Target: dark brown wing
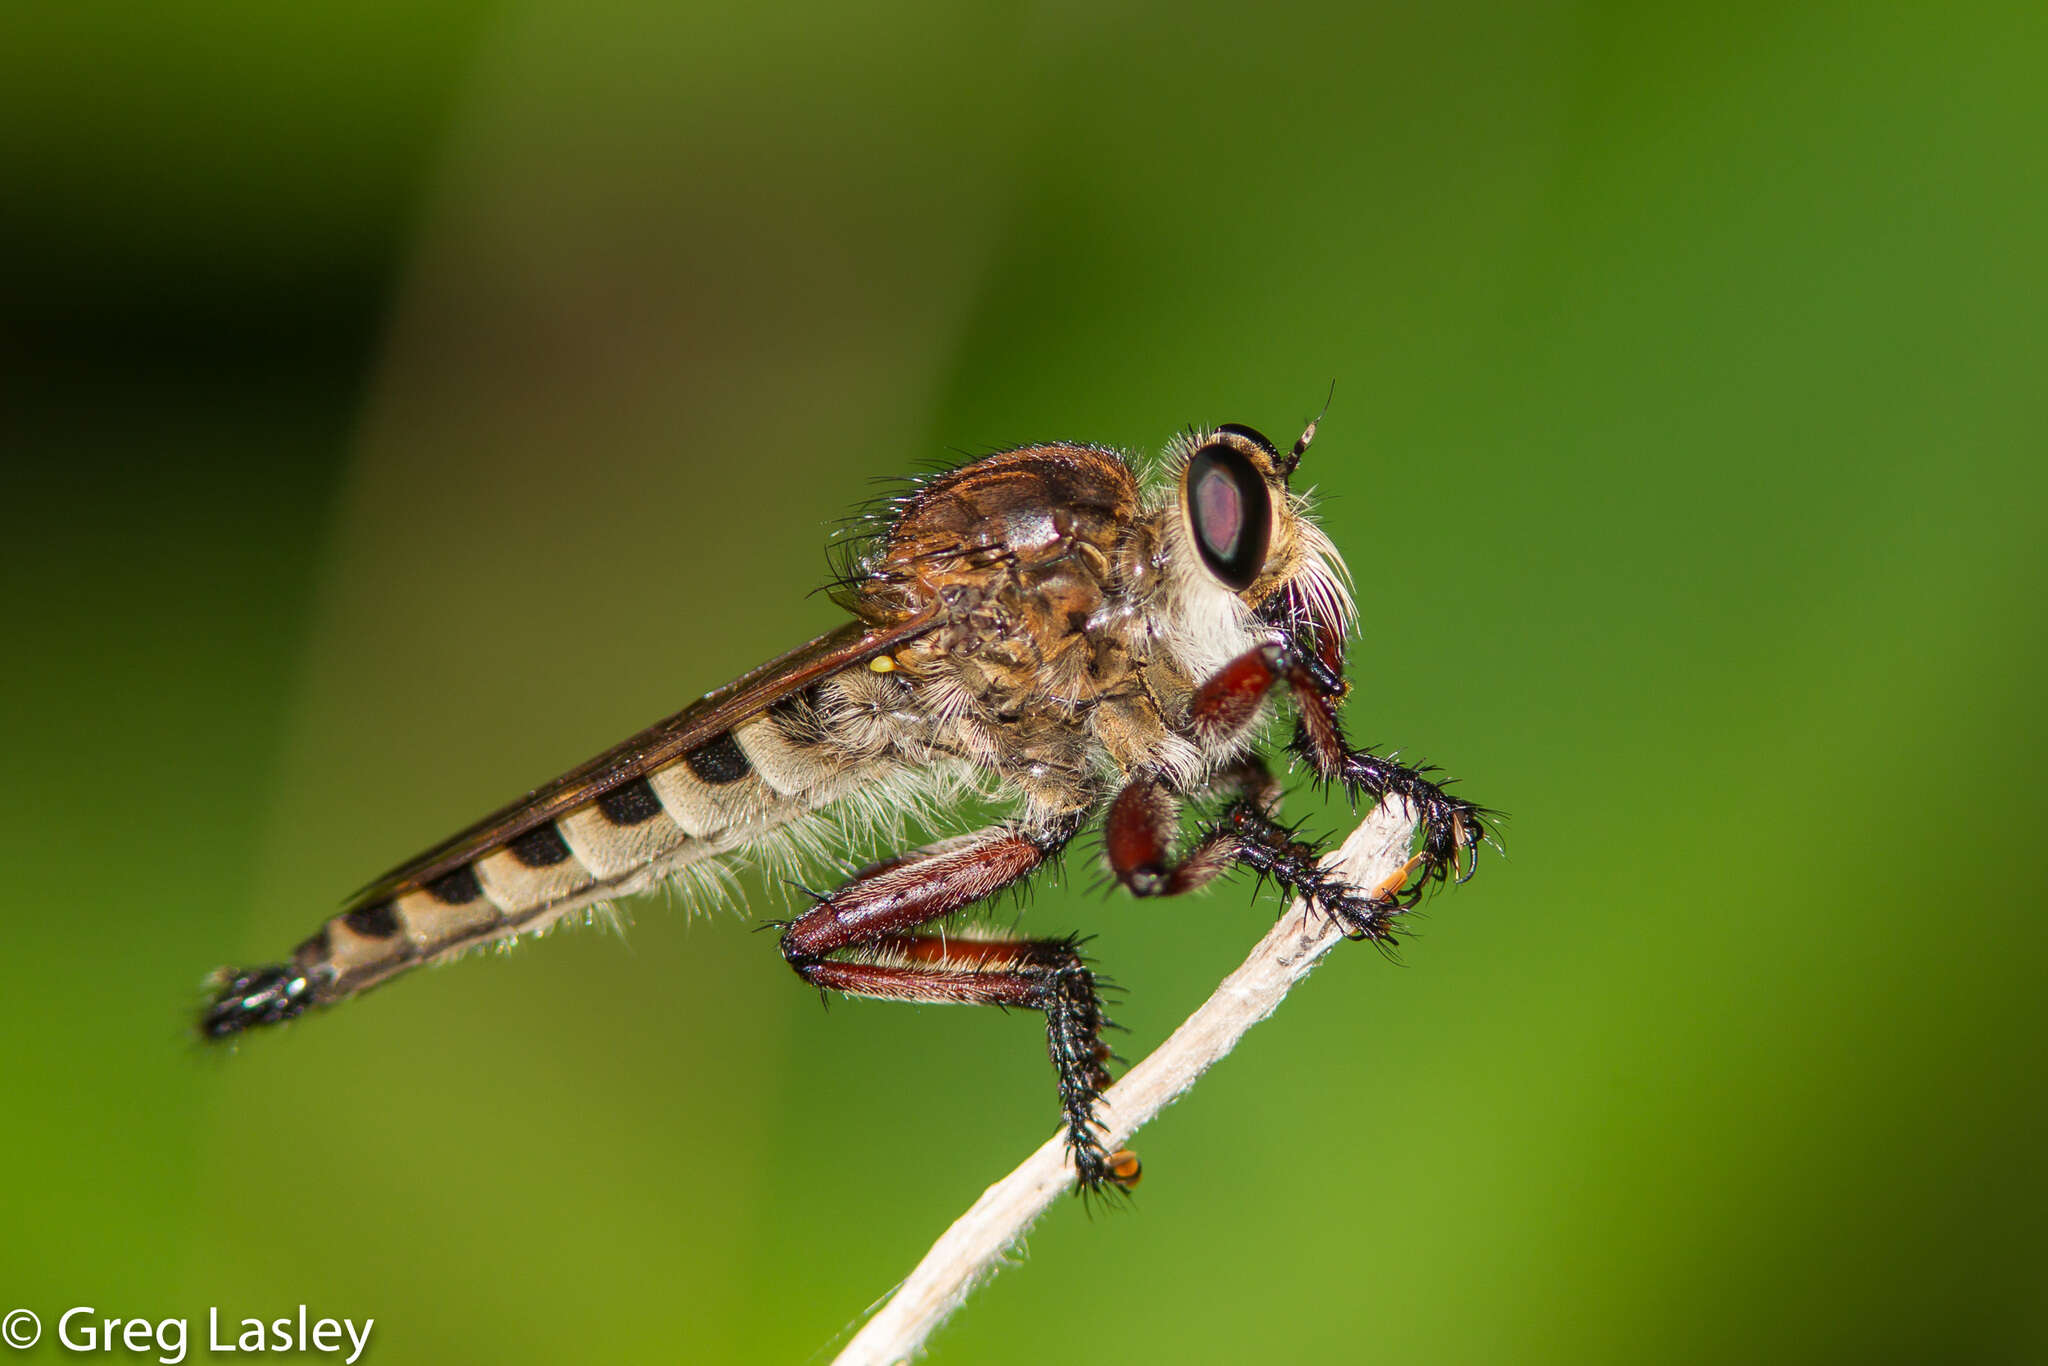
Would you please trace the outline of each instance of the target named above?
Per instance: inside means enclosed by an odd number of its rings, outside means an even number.
[[[766,663],[384,874],[348,900],[350,906],[370,905],[421,886],[535,828],[672,762],[781,700],[838,671],[872,659],[928,631],[937,621],[936,613],[925,613],[894,626],[878,628],[854,621]]]

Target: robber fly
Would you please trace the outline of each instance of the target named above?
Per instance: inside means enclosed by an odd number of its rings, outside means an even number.
[[[1316,433],[1313,422],[1285,455],[1252,428],[1231,424],[1177,438],[1147,484],[1115,450],[1055,442],[995,453],[918,481],[879,508],[841,566],[839,599],[854,619],[731,683],[377,879],[281,964],[215,974],[201,1032],[220,1040],[347,999],[412,968],[535,931],[664,882],[807,848],[865,818],[978,790],[1008,803],[1008,820],[865,866],[778,929],[788,966],[817,989],[888,1000],[1024,1007],[1043,1012],[1068,1142],[1084,1189],[1136,1180],[1135,1158],[1105,1151],[1093,1116],[1111,1058],[1097,979],[1072,938],[1026,938],[989,927],[946,927],[947,918],[1029,878],[1099,817],[1109,873],[1136,896],[1180,895],[1244,865],[1290,889],[1353,937],[1391,945],[1401,918],[1430,883],[1469,878],[1492,817],[1420,770],[1348,745],[1339,726],[1344,640],[1355,619],[1347,570],[1290,481]],[[1255,750],[1263,718],[1284,693],[1297,716],[1292,748],[1317,779],[1369,800],[1404,796],[1419,815],[1418,847],[1405,876],[1376,888],[1350,887],[1317,865],[1318,849],[1278,821],[1279,786]],[[1207,798],[1221,807],[1180,846],[1182,802]]]

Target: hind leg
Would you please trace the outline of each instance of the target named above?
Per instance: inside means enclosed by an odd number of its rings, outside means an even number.
[[[1095,1189],[1108,1182],[1127,1187],[1136,1177],[1135,1158],[1104,1151],[1095,1120],[1095,1101],[1109,1081],[1098,983],[1071,940],[922,934],[911,932],[1025,879],[1072,837],[1072,827],[1047,838],[1006,824],[876,865],[851,879],[784,928],[783,955],[800,978],[822,989],[885,1000],[1025,1007],[1043,1012],[1071,1152],[1084,1189]]]

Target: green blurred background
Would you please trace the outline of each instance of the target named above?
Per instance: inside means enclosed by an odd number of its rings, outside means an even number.
[[[1289,438],[1337,386],[1310,468],[1363,590],[1354,732],[1441,762],[1511,816],[1507,858],[1436,901],[1403,966],[1347,951],[1141,1140],[1150,1176],[1129,1215],[1061,1207],[937,1342],[941,1361],[2026,1361],[2048,1356],[2040,782],[2048,273],[2048,11],[2029,5],[1434,6],[926,5],[704,8],[419,0],[401,5],[14,6],[0,22],[0,358],[6,455],[6,1102],[0,1304],[57,1313],[375,1316],[374,1361],[819,1360],[973,1195],[1050,1133],[1056,1107],[1034,1020],[815,999],[744,924],[646,901],[628,940],[587,932],[432,973],[224,1058],[183,1033],[207,968],[278,955],[372,872],[835,619],[819,585],[827,526],[887,475],[962,451],[1064,436],[1150,449],[1186,422],[1238,420]],[[1026,923],[1092,932],[1141,1053],[1201,999],[1271,919],[1241,883],[1186,905],[1103,897],[1078,865]]]

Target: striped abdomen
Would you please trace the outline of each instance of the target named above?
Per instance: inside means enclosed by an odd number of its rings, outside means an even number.
[[[217,974],[218,996],[202,1018],[202,1033],[218,1039],[354,995],[412,967],[540,930],[596,903],[641,891],[695,863],[740,851],[774,835],[777,828],[874,781],[895,766],[868,745],[853,753],[830,734],[868,701],[864,696],[879,680],[860,669],[827,680],[802,697],[790,698],[696,746],[680,758],[482,851],[426,882],[367,901],[334,918],[296,949],[289,963]]]

